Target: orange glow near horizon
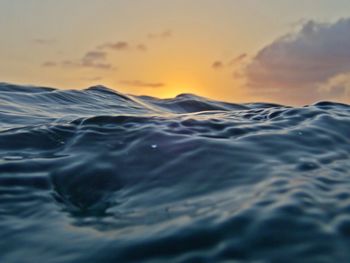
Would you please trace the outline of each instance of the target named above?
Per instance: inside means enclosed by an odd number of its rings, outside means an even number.
[[[167,98],[183,93],[193,93],[197,95],[223,101],[238,102],[262,101],[301,104],[306,102],[310,103],[320,100],[350,101],[350,72],[342,72],[349,67],[343,58],[347,57],[348,43],[350,39],[341,36],[348,32],[346,21],[342,27],[336,24],[340,17],[347,19],[350,4],[321,1],[315,10],[313,3],[306,1],[299,5],[286,1],[279,2],[267,0],[238,1],[224,0],[219,2],[208,0],[148,1],[112,0],[102,1],[64,0],[42,4],[40,0],[29,0],[20,3],[16,1],[1,1],[0,6],[0,31],[3,36],[0,51],[0,82],[39,85],[65,89],[80,89],[100,84],[124,93]],[[301,19],[312,22],[327,33],[316,37],[311,34],[307,36],[308,41],[303,41],[297,33],[304,25]],[[311,48],[330,34],[327,30],[340,30],[345,27],[346,33],[336,34],[340,39],[334,39],[328,49],[322,50],[318,53]],[[327,62],[322,54],[332,53],[332,50],[339,50],[337,72],[326,68]],[[294,45],[281,45],[284,49],[280,52],[272,45],[288,34],[293,35]],[[264,61],[255,61],[254,74],[247,73],[247,68],[259,52],[268,48],[270,52],[265,52]],[[313,61],[307,72],[302,72],[299,65],[304,64],[304,52],[308,57],[307,65]],[[249,86],[245,81],[250,75],[257,86]],[[318,64],[325,68],[327,74],[317,74]],[[307,82],[314,73],[316,77],[311,85]],[[306,87],[311,95],[307,97],[302,95]],[[269,61],[276,61],[280,63],[274,68]],[[318,92],[319,83],[327,87]],[[321,21],[326,21],[331,26],[323,27]],[[302,45],[306,42],[311,43],[307,48]],[[269,91],[278,88],[278,94]],[[298,28],[291,27],[298,21]],[[41,15],[34,15],[39,11]],[[293,61],[300,57],[300,61]]]

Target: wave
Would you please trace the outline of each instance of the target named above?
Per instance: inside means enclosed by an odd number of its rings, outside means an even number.
[[[295,107],[266,103],[238,104],[216,101],[190,94],[183,94],[171,99],[159,99],[151,97],[126,95],[102,86],[97,86],[82,90],[61,90],[45,87],[21,86],[0,82],[0,232],[3,238],[0,242],[0,262],[226,262],[349,262],[350,222],[350,138],[350,105],[331,102],[321,102],[301,107]]]

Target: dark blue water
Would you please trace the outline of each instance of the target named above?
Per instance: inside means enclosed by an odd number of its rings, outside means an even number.
[[[81,91],[10,85],[2,83],[0,90],[0,263],[53,262],[51,263],[100,262],[247,262],[255,263],[274,262],[350,262],[350,106],[331,102],[322,102],[298,108],[263,103],[247,104],[236,104],[214,101],[186,93],[173,99],[162,100],[150,97],[138,97],[121,94],[101,86],[92,87]]]

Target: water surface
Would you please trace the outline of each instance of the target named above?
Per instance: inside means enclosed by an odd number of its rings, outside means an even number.
[[[350,106],[331,102],[321,102],[302,107],[293,107],[263,103],[237,104],[215,101],[189,94],[183,94],[171,99],[162,100],[150,97],[125,95],[101,86],[92,87],[84,90],[57,90],[52,88],[21,86],[1,83],[0,91],[0,263],[44,262],[57,263],[96,262],[261,262],[350,262]]]

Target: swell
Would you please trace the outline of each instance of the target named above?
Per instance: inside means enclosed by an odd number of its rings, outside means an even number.
[[[23,255],[31,261],[64,262],[216,262],[224,261],[251,262],[349,262],[350,256],[347,248],[350,240],[350,195],[348,191],[350,183],[349,171],[350,143],[350,106],[332,102],[322,102],[302,107],[293,107],[264,103],[236,104],[216,101],[189,94],[182,94],[175,98],[162,100],[150,97],[125,95],[101,86],[92,87],[85,90],[68,90],[0,84],[0,218],[0,232],[4,237],[0,244],[0,255],[5,262],[23,262]]]

